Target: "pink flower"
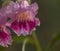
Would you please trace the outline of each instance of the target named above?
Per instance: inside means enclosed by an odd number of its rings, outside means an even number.
[[[35,31],[36,26],[39,26],[40,24],[40,23],[39,19],[35,17],[37,13],[38,7],[37,3],[34,3],[30,5],[27,0],[22,0],[22,1],[16,5],[16,4],[14,1],[11,5],[9,5],[10,8],[8,9],[13,11],[11,13],[15,12],[14,13],[14,14],[7,15],[11,18],[11,21],[6,24],[9,26],[19,37],[22,33],[24,36],[29,35],[31,34],[34,29]],[[15,6],[15,5],[17,6],[15,7],[13,7],[13,5]],[[18,5],[20,7],[17,7]],[[11,7],[12,9],[10,9]],[[13,8],[14,8],[15,9],[13,9]],[[14,3],[14,4],[13,4],[13,3]]]
[[[5,14],[3,13],[5,12],[1,12],[5,9],[0,9],[0,45],[4,47],[9,47],[7,46],[12,44],[12,41],[11,36],[7,30],[5,25],[7,21],[7,18]]]
[[[8,47],[8,45],[11,45],[12,41],[11,36],[8,32],[5,27],[1,26],[0,27],[0,45],[4,47]]]

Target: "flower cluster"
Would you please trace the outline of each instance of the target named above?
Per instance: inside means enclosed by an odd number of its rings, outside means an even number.
[[[18,36],[20,36],[22,33],[23,36],[30,35],[31,34],[34,29],[35,31],[35,27],[40,25],[40,23],[39,19],[35,17],[37,13],[38,7],[37,3],[29,4],[27,0],[22,0],[19,2],[16,1],[16,2],[11,1],[8,5],[1,8],[0,11],[0,45],[5,47],[9,47],[7,46],[12,44],[12,40],[11,35],[7,28],[5,27],[7,26],[11,28],[17,35]],[[10,18],[11,19],[7,21],[8,16]]]

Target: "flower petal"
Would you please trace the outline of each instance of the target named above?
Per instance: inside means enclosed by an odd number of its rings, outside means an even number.
[[[39,18],[36,18],[34,19],[36,23],[36,26],[40,26],[40,22]]]
[[[15,11],[19,9],[19,4],[16,2],[11,1],[8,6],[7,6],[5,10],[7,11],[5,12],[7,16],[12,17],[13,17],[13,15],[17,12]]]
[[[19,23],[17,21],[13,21],[15,22],[11,23],[10,27],[19,37],[20,35]]]
[[[28,21],[29,32],[30,31],[31,33],[31,31],[36,25],[34,24],[37,24],[33,21]]]
[[[7,17],[3,15],[5,14],[1,13],[0,14],[0,25],[5,25],[7,21]]]
[[[19,22],[20,34],[23,34],[25,36],[29,34],[29,30],[27,26],[27,22],[25,21],[21,21]]]
[[[29,4],[27,0],[21,0],[20,4],[21,8],[27,8],[25,7],[29,6]]]
[[[38,4],[37,3],[33,3],[32,5],[31,3],[31,8],[35,13],[38,9]]]
[[[11,36],[5,29],[5,28],[2,29],[4,30],[0,30],[0,45],[4,47],[9,47],[7,46],[12,44],[12,42]]]

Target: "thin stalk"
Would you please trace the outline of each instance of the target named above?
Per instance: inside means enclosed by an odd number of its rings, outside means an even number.
[[[25,47],[28,41],[28,38],[26,38],[23,43],[22,47],[22,51],[25,51]]]
[[[32,35],[34,42],[34,44],[37,49],[37,51],[42,51],[41,47],[40,46],[39,42],[36,36],[35,32],[34,31]]]

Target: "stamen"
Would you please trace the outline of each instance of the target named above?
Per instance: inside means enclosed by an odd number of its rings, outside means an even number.
[[[22,12],[16,15],[16,20],[17,18],[18,22],[24,20],[28,20],[28,14],[26,12]]]

